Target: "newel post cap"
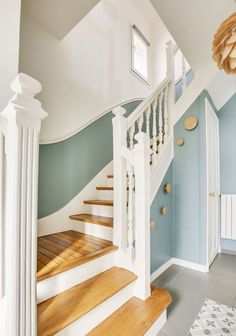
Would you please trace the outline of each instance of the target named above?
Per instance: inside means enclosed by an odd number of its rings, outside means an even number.
[[[33,97],[42,91],[42,85],[35,79],[30,76],[23,73],[19,73],[16,78],[15,78],[11,84],[11,88],[13,92],[18,93],[25,94],[29,96]]]
[[[125,116],[123,115],[127,112],[126,111],[122,106],[119,106],[115,107],[112,111],[112,112],[115,116],[116,117]]]

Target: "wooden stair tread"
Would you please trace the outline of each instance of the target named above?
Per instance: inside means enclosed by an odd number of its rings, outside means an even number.
[[[127,270],[115,267],[114,267],[102,273],[101,273],[82,283],[73,287],[58,295],[38,305],[38,336],[50,336],[54,335],[84,315],[127,286],[138,278],[132,273]]]
[[[86,204],[97,205],[112,206],[113,206],[113,201],[111,200],[85,200],[84,203]]]
[[[135,297],[134,297],[121,307],[104,321],[90,332],[86,336],[117,336],[121,335],[138,336],[143,336],[153,324],[156,320],[164,311],[168,307],[172,301],[170,294],[164,289],[153,287],[151,296],[147,300],[143,301]]]
[[[77,215],[72,215],[71,214],[70,219],[79,221],[86,222],[94,224],[96,224],[108,227],[113,227],[113,218],[109,217],[98,216],[89,214],[75,214]]]
[[[37,281],[40,281],[90,261],[117,250],[117,247],[115,246],[109,241],[75,231],[70,230],[68,231],[62,232],[41,237],[38,238],[37,277]]]
[[[99,186],[95,188],[98,190],[102,190],[111,191],[115,188],[111,187],[103,186]]]

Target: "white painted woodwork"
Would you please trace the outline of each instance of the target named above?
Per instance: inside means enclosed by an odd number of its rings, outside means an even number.
[[[135,227],[134,231],[135,235],[135,271],[138,278],[137,279],[135,289],[135,295],[144,300],[150,296],[150,143],[148,135],[144,133],[138,133],[135,137],[137,144],[135,144],[133,153],[135,181]]]
[[[5,109],[3,110],[2,115],[6,120],[5,138],[6,154],[6,196],[5,229],[5,289],[4,293],[6,302],[6,315],[11,317],[10,323],[6,321],[5,330],[5,334],[9,336],[31,336],[36,335],[36,291],[35,284],[36,266],[37,208],[38,164],[38,156],[39,134],[42,120],[48,115],[42,108],[40,102],[33,97],[41,91],[41,84],[31,77],[21,73],[16,78],[11,85],[11,89],[15,94]]]
[[[127,121],[124,115],[126,110],[121,107],[119,107],[115,109],[114,108],[113,113],[115,116],[113,119],[113,176],[114,174],[113,183],[114,191],[113,228],[113,243],[121,249],[126,248],[127,244],[127,236],[125,233],[126,229],[127,215],[126,211],[127,195],[127,191],[126,164],[125,160],[122,155],[122,148],[126,147],[127,125]]]
[[[5,153],[4,138],[3,129],[4,125],[4,121],[0,118],[0,205],[1,203],[0,212],[0,300],[4,295],[4,276],[5,272],[4,267],[4,257],[5,259],[4,252],[4,231],[5,231],[4,227],[5,223],[4,219],[5,207],[5,187],[4,183],[5,179]]]
[[[219,217],[219,208],[220,204],[219,195],[219,133],[219,121],[212,107],[207,98],[205,100],[206,126],[206,145],[207,167],[207,233],[207,255],[208,253],[207,262],[210,266],[218,252],[219,244],[219,230],[220,226]]]
[[[89,262],[83,264],[72,268],[63,272],[48,278],[37,283],[37,302],[39,303],[44,301],[84,281],[88,280],[88,279],[113,267],[115,263],[115,256],[118,251],[114,251]]]
[[[73,220],[72,226],[72,230],[73,230],[90,235],[107,240],[112,241],[113,241],[113,228],[91,223],[87,222],[83,222],[75,220]]]
[[[164,311],[153,324],[149,329],[144,335],[145,336],[157,336],[159,332],[162,328],[166,322],[167,320],[167,310],[164,310]]]
[[[232,194],[222,194],[221,197],[221,238],[227,239],[231,239],[236,240],[236,195]]]
[[[106,300],[98,306],[90,311],[82,317],[67,327],[57,334],[59,336],[73,336],[77,335],[84,336],[90,331],[103,321],[114,312],[118,309],[130,299],[134,296],[134,289],[135,281],[117,293]]]

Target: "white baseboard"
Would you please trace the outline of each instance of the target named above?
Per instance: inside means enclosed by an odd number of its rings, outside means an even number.
[[[199,264],[191,262],[177,258],[171,258],[164,264],[151,274],[151,282],[155,280],[157,278],[169,268],[170,266],[175,265],[176,265],[188,268],[194,270],[199,271],[205,273],[209,272],[209,267],[206,265]]]
[[[200,272],[207,273],[209,270],[208,266],[206,265],[199,264],[184,260],[177,258],[172,258],[172,261],[174,265],[176,265],[188,268],[193,270],[200,271]]]
[[[66,290],[80,283],[89,279],[90,278],[107,270],[114,266],[115,262],[115,257],[116,251],[114,251],[91,261],[75,267],[46,279],[38,282],[37,285],[37,303],[42,302],[56,295],[61,293]]]
[[[155,280],[157,278],[163,273],[171,266],[173,265],[172,258],[170,259],[164,264],[151,274],[151,278],[150,276],[151,282]]]

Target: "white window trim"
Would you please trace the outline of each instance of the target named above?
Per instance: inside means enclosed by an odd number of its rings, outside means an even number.
[[[144,84],[148,86],[152,85],[150,83],[150,43],[148,40],[139,29],[136,25],[132,25],[131,28],[131,67],[130,72],[134,75]],[[133,48],[134,42],[133,37],[134,37],[133,33],[134,29],[136,31],[142,40],[146,43],[148,48],[147,47],[148,54],[147,52],[148,58],[147,56],[148,65],[147,63],[148,73],[148,78],[146,78],[134,68],[134,57]]]

